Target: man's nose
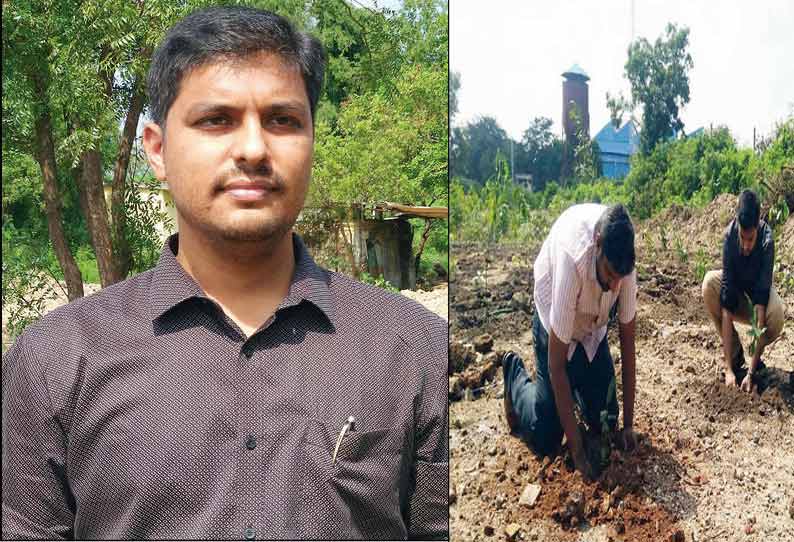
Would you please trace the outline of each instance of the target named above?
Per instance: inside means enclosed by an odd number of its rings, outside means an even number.
[[[233,153],[235,161],[247,163],[253,165],[259,164],[267,159],[269,155],[269,150],[266,141],[266,132],[262,126],[259,119],[247,118],[240,128],[238,132]]]

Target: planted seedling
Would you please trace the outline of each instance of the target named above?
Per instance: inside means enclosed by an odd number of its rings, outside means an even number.
[[[696,258],[696,262],[694,270],[698,283],[702,283],[706,274],[706,270],[708,259],[703,249],[701,248],[697,250]]]
[[[600,411],[601,435],[600,461],[602,470],[608,466],[611,450],[611,443],[610,434],[611,428],[616,420],[616,416],[608,412],[608,407],[611,399],[615,392],[615,378],[613,374],[607,392],[604,410]]]
[[[667,251],[668,247],[668,242],[667,233],[666,229],[664,225],[660,225],[660,236],[661,246],[662,250]]]
[[[759,338],[765,333],[767,328],[758,328],[758,322],[757,315],[750,297],[745,293],[750,308],[751,320],[751,329],[747,331],[751,338],[751,342],[749,348],[750,355],[754,357]]]
[[[674,242],[676,252],[678,256],[679,260],[682,264],[686,264],[688,260],[688,254],[681,241],[677,236]]]

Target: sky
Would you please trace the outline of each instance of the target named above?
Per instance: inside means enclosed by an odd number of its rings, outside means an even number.
[[[553,132],[562,135],[562,73],[577,62],[589,76],[590,136],[594,136],[609,120],[605,92],[629,94],[629,85],[623,74],[632,32],[632,0],[492,0],[486,1],[450,0],[450,68],[461,75],[461,88],[458,93],[459,110],[452,125],[462,125],[480,116],[491,116],[517,141],[534,117],[543,116],[554,120]],[[690,72],[690,101],[680,113],[687,133],[699,128],[727,124],[740,146],[752,146],[754,126],[759,134],[769,135],[777,122],[794,113],[794,3],[789,0],[721,1],[685,0],[633,0],[634,38],[644,37],[652,43],[663,34],[668,21],[690,29],[689,49],[694,65]]]

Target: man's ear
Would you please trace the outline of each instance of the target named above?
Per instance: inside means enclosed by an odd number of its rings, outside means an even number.
[[[601,247],[602,241],[601,237],[600,232],[596,230],[594,236],[594,240],[597,247],[599,250]]]
[[[147,157],[149,163],[157,179],[162,182],[167,182],[166,169],[164,159],[164,131],[159,125],[153,122],[149,122],[144,127],[142,137],[143,144]]]

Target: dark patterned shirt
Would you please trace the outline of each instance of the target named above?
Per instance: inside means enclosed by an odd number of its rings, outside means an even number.
[[[317,267],[295,235],[296,267],[289,291],[273,317],[248,339],[176,261],[178,237],[169,238],[157,267],[55,310],[27,329],[4,357],[2,367],[2,538],[182,539],[227,538],[395,538],[446,537],[448,529],[447,322],[411,300]],[[356,422],[338,438],[350,415]]]

